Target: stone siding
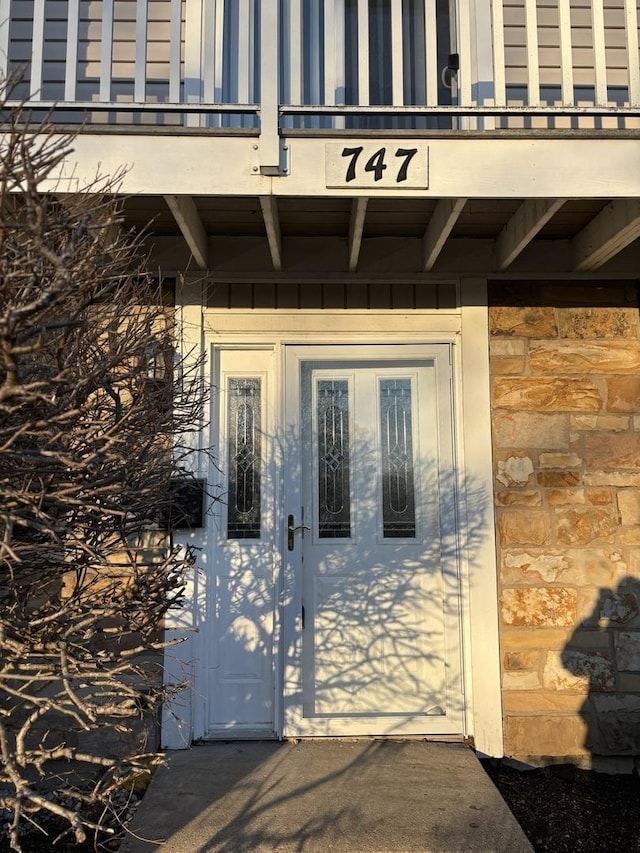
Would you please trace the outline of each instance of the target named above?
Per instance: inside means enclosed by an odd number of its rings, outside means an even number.
[[[624,284],[500,283],[490,285],[491,379],[497,539],[500,579],[500,612],[505,754],[535,762],[567,760],[587,766],[598,756],[640,756],[640,331],[637,288]]]

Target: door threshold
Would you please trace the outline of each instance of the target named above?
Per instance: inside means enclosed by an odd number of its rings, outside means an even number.
[[[284,737],[283,740],[287,742],[318,741],[331,741],[354,742],[374,741],[389,742],[430,742],[460,744],[468,745],[473,747],[473,737],[461,735],[426,735],[422,734],[406,735],[383,735],[349,735],[341,736],[333,735],[325,736],[321,735],[297,736]]]
[[[193,741],[194,745],[202,744],[213,741],[264,741],[279,740],[278,735],[274,732],[266,730],[226,730],[224,731],[217,731],[208,733],[201,738]]]

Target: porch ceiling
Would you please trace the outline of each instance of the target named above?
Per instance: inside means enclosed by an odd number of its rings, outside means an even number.
[[[376,197],[168,196],[135,195],[124,200],[125,227],[146,230],[159,246],[163,238],[180,238],[172,241],[176,253],[199,268],[214,271],[228,252],[231,238],[248,238],[253,251],[265,256],[264,271],[304,273],[304,263],[299,257],[302,246],[323,246],[322,252],[312,251],[313,272],[372,272],[370,250],[377,243],[377,257],[384,256],[384,246],[397,257],[399,245],[406,245],[406,257],[398,262],[398,272],[446,274],[537,273],[576,273],[597,271],[635,275],[640,259],[640,201],[613,199],[452,199]],[[246,269],[260,271],[253,260]],[[297,259],[292,267],[288,264],[289,254]],[[383,261],[380,272],[388,272]]]

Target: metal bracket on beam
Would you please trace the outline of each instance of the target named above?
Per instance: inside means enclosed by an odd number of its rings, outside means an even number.
[[[289,160],[290,152],[289,145],[283,141],[279,146],[279,161],[278,165],[269,165],[264,163],[263,150],[261,144],[257,142],[253,144],[253,149],[255,153],[251,168],[251,172],[254,176],[281,177],[289,175]]]

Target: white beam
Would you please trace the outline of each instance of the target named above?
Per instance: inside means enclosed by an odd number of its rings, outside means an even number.
[[[277,199],[273,196],[260,196],[260,202],[268,241],[274,270],[279,273],[282,269],[282,258],[281,235],[280,225],[277,204]]]
[[[441,199],[437,203],[423,237],[423,268],[425,272],[431,271],[447,239],[466,203],[467,198],[459,198],[455,199]]]
[[[573,256],[573,268],[579,271],[594,270],[599,268],[640,236],[640,201],[636,199],[618,199],[608,203],[573,239],[571,245]]]
[[[559,209],[565,204],[565,199],[529,199],[522,204],[506,224],[499,235],[496,242],[496,269],[501,272],[508,267]]]
[[[208,269],[208,259],[207,236],[192,196],[165,195],[164,198],[176,221],[184,238],[190,249],[197,265],[201,269]]]
[[[369,198],[365,197],[359,197],[352,200],[349,234],[348,240],[349,254],[349,271],[354,273],[357,269],[362,240],[363,230]]]

